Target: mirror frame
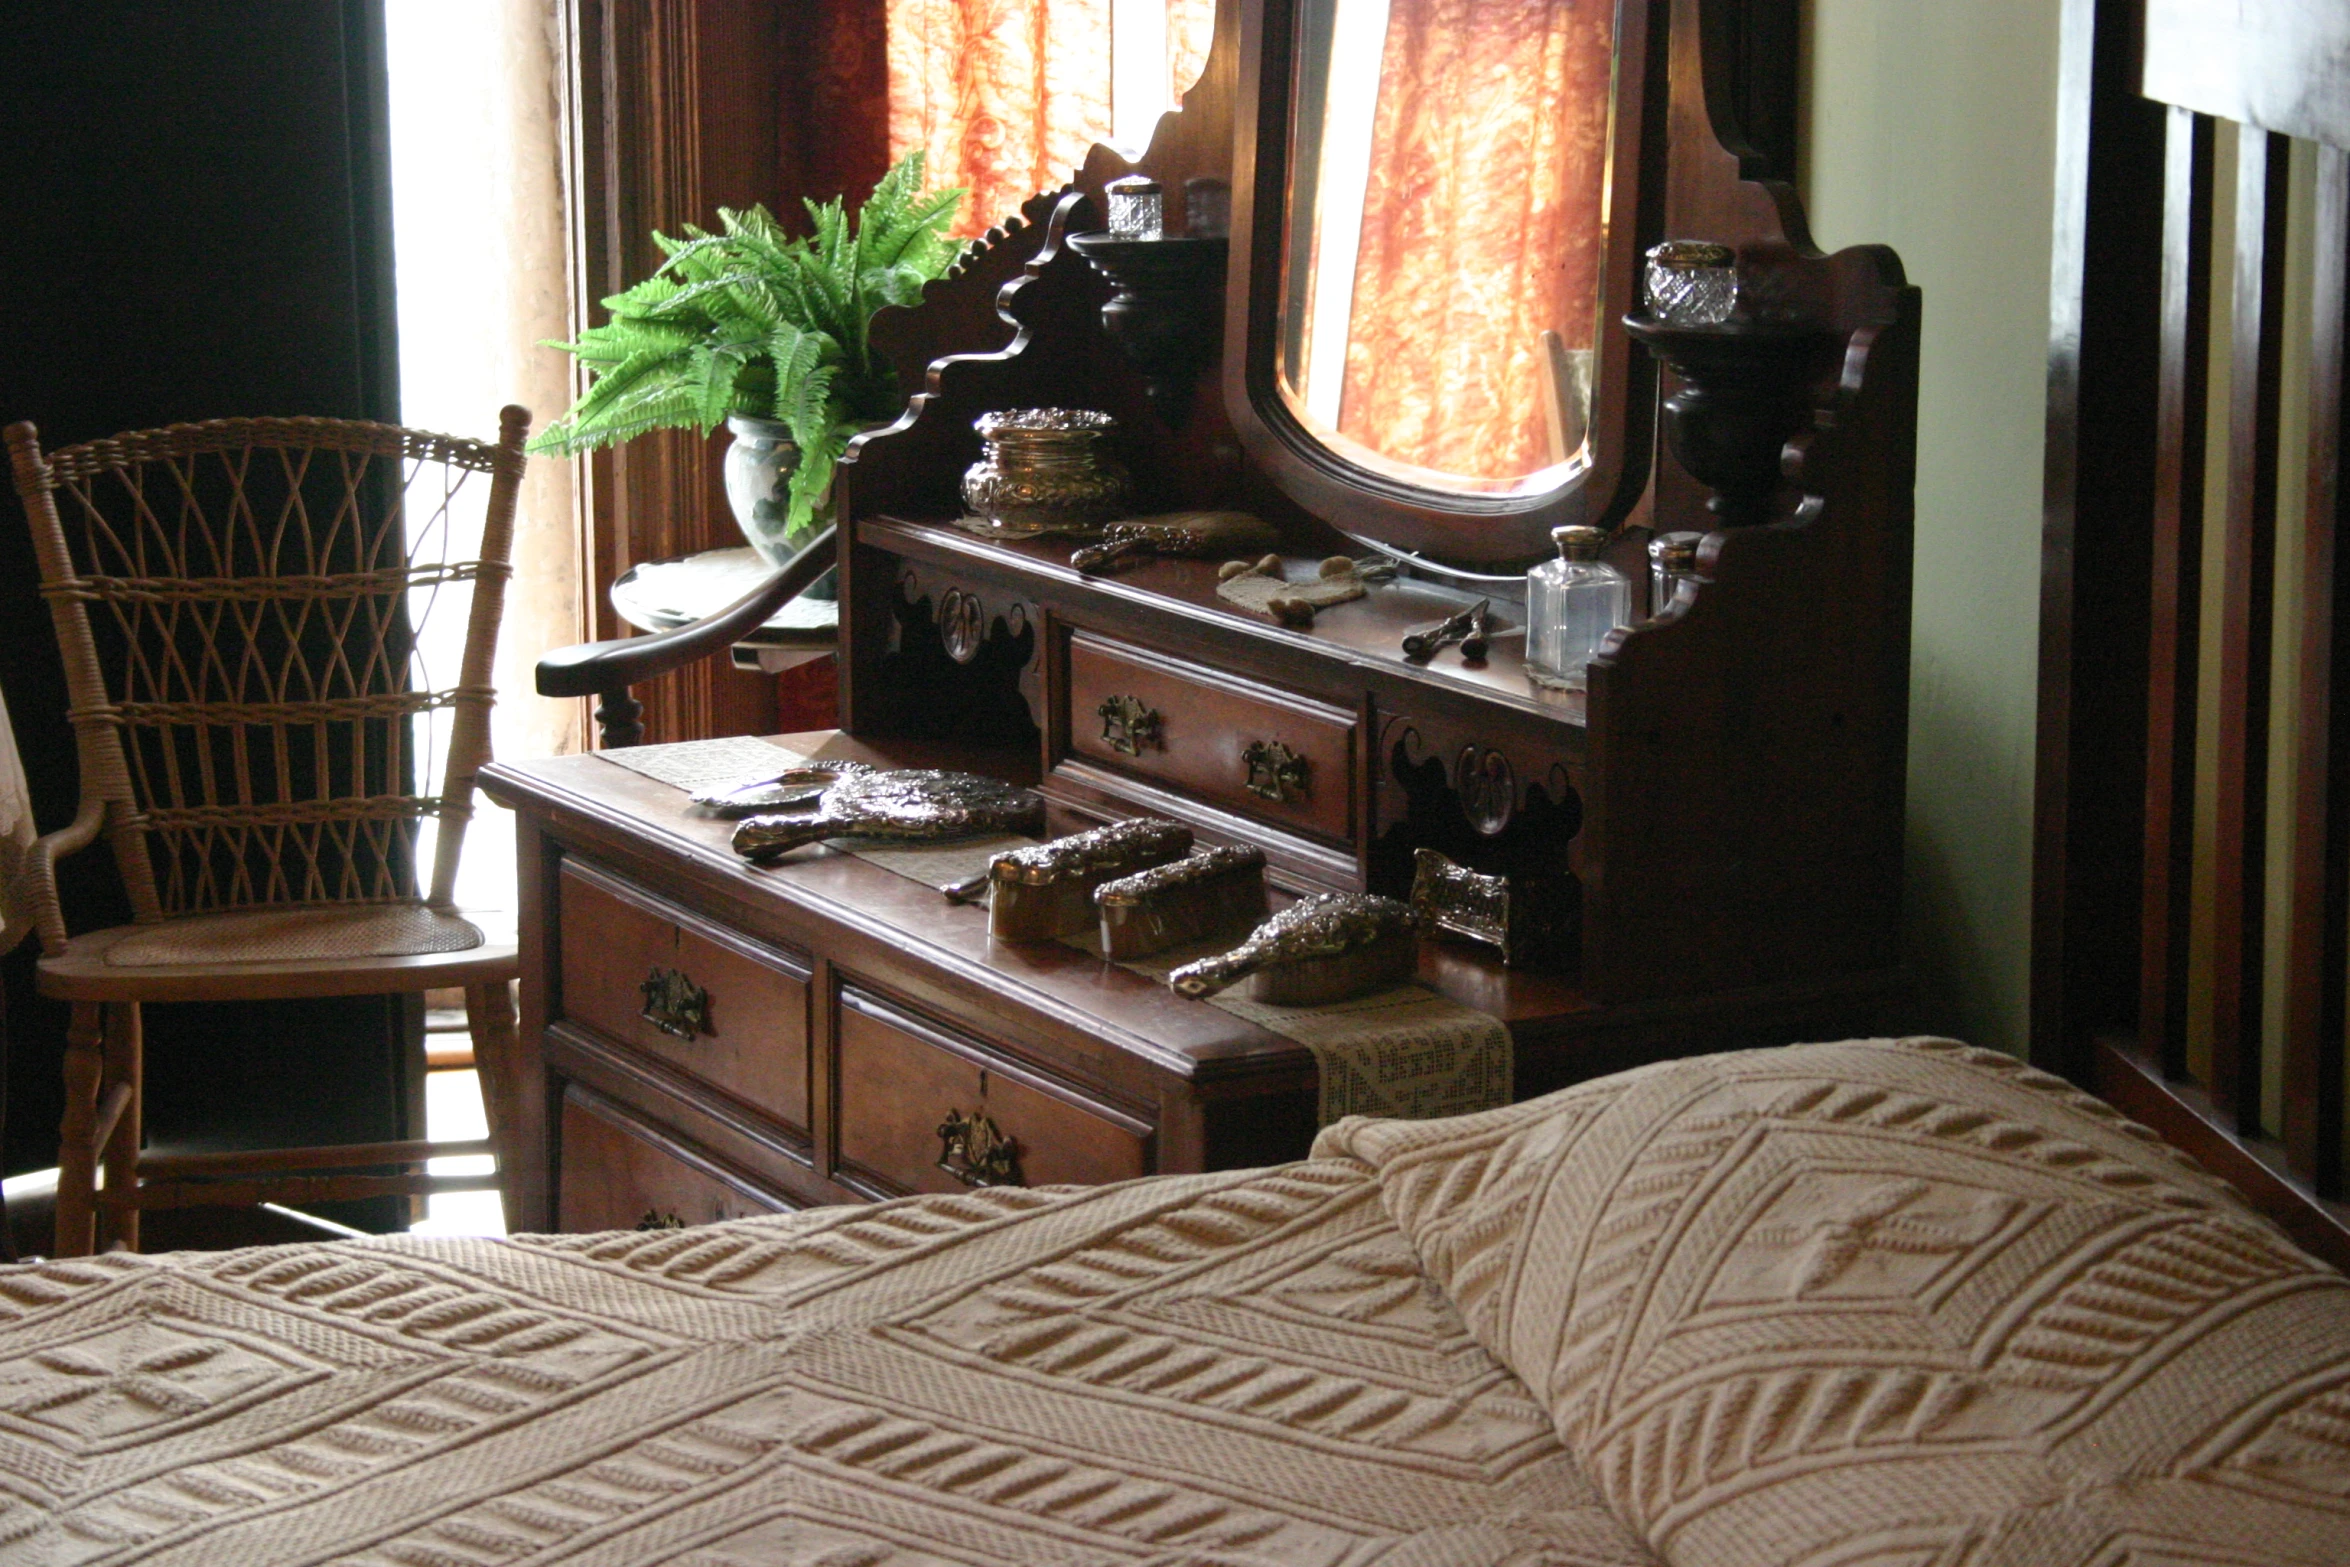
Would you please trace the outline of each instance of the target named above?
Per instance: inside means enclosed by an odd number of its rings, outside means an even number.
[[[1579,522],[1613,527],[1636,504],[1648,478],[1655,376],[1649,357],[1631,343],[1618,318],[1635,307],[1639,264],[1663,209],[1664,115],[1649,111],[1664,104],[1664,0],[1617,0],[1614,84],[1604,195],[1611,219],[1598,314],[1587,465],[1549,489],[1527,493],[1480,494],[1436,488],[1363,466],[1329,447],[1301,422],[1278,386],[1278,321],[1295,69],[1297,0],[1255,0],[1244,6],[1235,121],[1231,267],[1228,275],[1223,377],[1227,412],[1247,452],[1291,499],[1361,541],[1464,572],[1511,573],[1554,553],[1550,529]]]

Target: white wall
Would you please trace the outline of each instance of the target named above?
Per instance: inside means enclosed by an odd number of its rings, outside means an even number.
[[[2040,515],[2059,0],[1806,0],[1805,196],[1820,246],[1889,242],[1924,295],[1909,792],[1907,934],[1931,1024],[1979,1043],[2021,1053],[2026,1037]]]

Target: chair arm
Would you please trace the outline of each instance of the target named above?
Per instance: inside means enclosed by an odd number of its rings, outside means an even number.
[[[45,952],[53,954],[63,951],[68,939],[55,879],[55,863],[84,849],[96,840],[108,819],[108,804],[103,798],[85,796],[72,823],[34,840],[18,869],[12,907],[30,912]]]
[[[728,607],[700,621],[659,633],[570,646],[547,653],[536,665],[535,684],[539,695],[549,697],[600,696],[609,707],[624,708],[618,725],[598,714],[607,729],[606,743],[633,743],[633,737],[617,739],[612,730],[635,727],[626,694],[628,686],[686,665],[744,638],[804,591],[836,563],[836,527],[827,527],[770,577]]]

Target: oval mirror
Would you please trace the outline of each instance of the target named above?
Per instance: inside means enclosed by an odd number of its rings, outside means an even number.
[[[1604,248],[1609,91],[1614,55],[1613,7],[1577,0],[1487,3],[1459,0],[1301,0],[1284,243],[1280,390],[1307,429],[1353,457],[1437,486],[1486,491],[1541,486],[1583,451]]]
[[[1640,81],[1638,37],[1619,40],[1618,0],[1271,0],[1251,59],[1259,115],[1251,247],[1279,281],[1249,303],[1249,417],[1306,460],[1292,491],[1352,532],[1442,559],[1493,563],[1545,553],[1548,526],[1595,516],[1589,481],[1619,470],[1623,367],[1602,326],[1624,301],[1638,148],[1624,112]],[[1332,507],[1332,484],[1404,506],[1347,510]]]

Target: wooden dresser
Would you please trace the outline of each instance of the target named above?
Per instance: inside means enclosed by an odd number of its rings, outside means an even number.
[[[524,930],[518,1132],[508,1176],[513,1223],[531,1230],[594,1231],[958,1188],[966,1179],[941,1165],[940,1127],[950,1114],[984,1112],[1015,1142],[1018,1178],[1030,1184],[1104,1181],[1151,1173],[1237,1167],[1303,1156],[1313,1136],[1313,1066],[1303,1047],[1068,947],[991,943],[983,910],[950,905],[932,888],[853,856],[814,849],[762,870],[728,849],[729,824],[692,812],[682,792],[592,755],[492,767],[483,788],[519,815]],[[1610,1007],[1591,1005],[1558,977],[1510,972],[1469,946],[1425,945],[1422,979],[1506,1020],[1518,1040],[1520,1091],[1535,1092],[1648,1058],[1863,1030],[1885,1009],[1885,981],[1788,984],[1751,992]],[[1034,779],[1034,757],[817,734],[786,737],[795,750],[907,765],[959,764]],[[682,1039],[647,1021],[643,985],[662,971],[680,972],[709,996],[704,1026]]]
[[[1423,942],[1422,978],[1509,1026],[1521,1096],[1649,1058],[1897,1027],[1919,297],[1882,246],[1820,254],[1787,182],[1792,99],[1765,92],[1763,0],[1619,0],[1596,75],[1612,83],[1564,198],[1585,203],[1589,291],[1555,318],[1542,373],[1507,383],[1510,408],[1545,407],[1546,457],[1486,478],[1350,443],[1292,374],[1298,293],[1321,254],[1297,230],[1315,70],[1329,69],[1330,0],[1225,0],[1203,76],[1136,161],[1097,146],[1070,188],[1035,197],[912,304],[875,315],[869,337],[913,398],[896,424],[858,436],[835,471],[836,538],[703,627],[551,655],[542,692],[599,695],[609,740],[637,737],[629,682],[711,647],[837,562],[841,608],[840,754],[962,767],[1036,784],[1057,833],[1142,814],[1184,822],[1202,844],[1260,845],[1274,889],[1408,895],[1423,852],[1522,891],[1554,935],[1532,969],[1506,970],[1486,948]],[[939,1128],[985,1111],[1027,1181],[1094,1180],[1294,1158],[1311,1142],[1316,1074],[1305,1048],[1069,949],[990,946],[984,915],[859,859],[821,854],[754,870],[672,790],[588,757],[496,768],[486,787],[524,816],[525,1034],[514,1159],[520,1219],[569,1229],[936,1188],[987,1175],[946,1158]],[[1290,624],[1220,596],[1216,557],[1076,568],[1068,538],[1017,538],[960,526],[982,416],[1028,407],[1106,412],[1133,489],[1122,514],[1245,510],[1270,525],[1287,582],[1309,581],[1332,555],[1402,563],[1399,580]],[[1507,633],[1524,626],[1523,572],[1572,524],[1601,528],[1633,600],[1578,692],[1536,688],[1510,634],[1476,657],[1406,657],[1403,633],[1489,600]],[[1669,235],[1736,283],[1738,309],[1719,321],[1639,315],[1644,251]],[[1379,394],[1438,411],[1523,356],[1510,346],[1441,375],[1407,356],[1378,362]],[[1171,244],[1105,235],[1110,183],[1139,170],[1166,193]],[[637,1016],[655,970],[681,970],[712,996],[705,1027],[678,1039]],[[1671,597],[1651,603],[1647,546],[1663,532],[1700,538]],[[1410,295],[1455,313],[1423,359],[1470,337],[1461,278]],[[1550,309],[1548,260],[1521,268],[1527,309]],[[1469,240],[1503,220],[1489,203],[1464,215]],[[1558,0],[1552,21],[1603,16]]]

